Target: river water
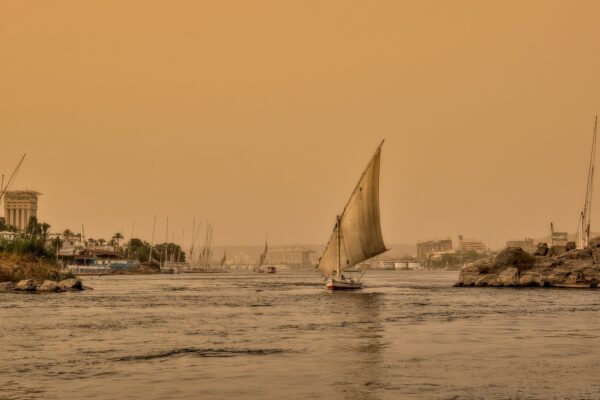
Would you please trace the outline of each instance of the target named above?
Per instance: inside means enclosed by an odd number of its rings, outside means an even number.
[[[84,281],[95,290],[58,294],[0,294],[0,399],[414,399],[600,399],[600,290],[452,288],[458,272],[396,271],[371,271],[363,278],[368,287],[358,292],[326,292],[317,273],[282,271],[274,275],[243,273],[89,277]]]

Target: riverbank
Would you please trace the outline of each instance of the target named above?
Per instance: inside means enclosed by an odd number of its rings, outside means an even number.
[[[45,258],[28,255],[20,255],[12,253],[0,253],[0,291],[5,292],[59,292],[84,289],[82,281],[69,272],[63,272],[57,264]]]
[[[28,279],[32,279],[39,283],[45,280],[62,280],[75,277],[70,273],[61,271],[61,267],[54,262],[46,258],[39,257],[32,255],[20,255],[12,253],[0,253],[0,282],[17,282]]]

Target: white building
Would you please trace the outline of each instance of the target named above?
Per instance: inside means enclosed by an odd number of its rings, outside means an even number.
[[[25,231],[29,223],[30,218],[37,217],[37,213],[38,197],[41,193],[29,190],[25,190],[23,191],[7,191],[4,196],[5,220],[7,225],[12,225],[20,232]]]

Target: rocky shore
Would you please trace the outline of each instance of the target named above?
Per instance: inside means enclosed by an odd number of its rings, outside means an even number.
[[[467,265],[461,269],[458,281],[455,286],[460,287],[551,287],[574,288],[596,288],[600,283],[600,236],[590,240],[590,245],[583,249],[575,249],[575,243],[571,242],[564,246],[558,246],[548,247],[546,243],[539,244],[534,254],[530,254],[517,247],[508,247],[499,252],[495,257],[478,261],[474,263]]]
[[[81,280],[76,278],[70,273],[61,271],[60,267],[54,262],[42,257],[36,257],[32,255],[20,256],[13,254],[0,253],[0,292],[26,293],[37,292],[56,292],[77,291],[85,289]]]
[[[33,292],[57,292],[80,291],[85,289],[80,279],[73,278],[61,280],[62,281],[44,280],[42,283],[38,284],[32,279],[28,279],[22,280],[16,283],[11,281],[4,282],[0,282],[0,292],[30,293]]]

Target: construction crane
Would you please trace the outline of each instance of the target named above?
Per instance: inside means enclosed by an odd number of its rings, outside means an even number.
[[[14,181],[23,162],[27,154],[23,154],[23,155],[19,162],[15,168],[10,176],[5,186],[4,183],[4,175],[2,178],[2,184],[0,187],[0,202],[4,196],[6,192],[10,187]]]

